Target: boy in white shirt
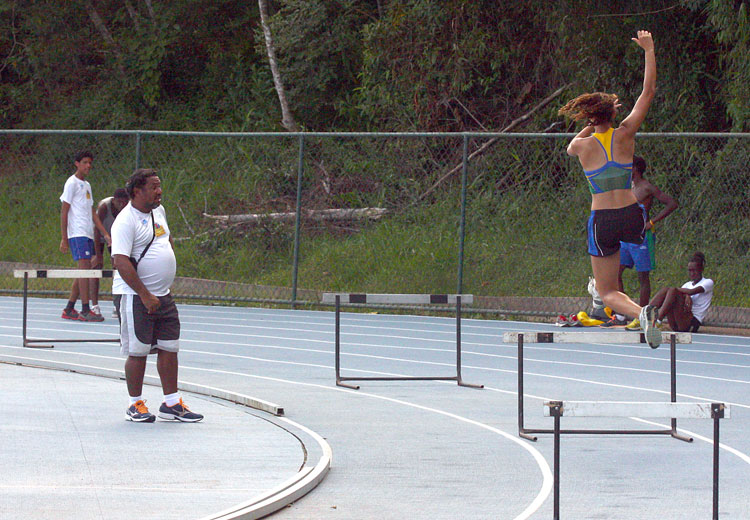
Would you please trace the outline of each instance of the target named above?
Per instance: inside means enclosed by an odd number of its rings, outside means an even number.
[[[86,179],[90,172],[94,155],[88,151],[81,151],[75,157],[76,172],[67,179],[60,200],[62,204],[61,213],[61,242],[59,247],[62,254],[70,251],[79,269],[91,269],[92,263],[96,263],[94,244],[94,225],[99,230],[107,243],[111,244],[110,235],[102,224],[93,206],[93,197],[91,187]],[[101,314],[92,311],[89,305],[89,279],[81,278],[74,280],[69,301],[62,314],[63,319],[100,322],[104,320]],[[80,295],[83,310],[79,314],[73,306]]]

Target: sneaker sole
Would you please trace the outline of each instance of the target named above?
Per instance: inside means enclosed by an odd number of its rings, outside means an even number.
[[[158,417],[163,420],[169,421],[190,422],[190,423],[195,422],[199,422],[204,418],[192,419],[186,418],[172,414],[165,413],[163,412],[159,412]]]
[[[80,321],[78,316],[73,317],[71,316],[61,316],[63,320],[64,319],[78,321]]]
[[[94,318],[96,319],[88,318],[78,318],[78,321],[89,322],[101,322],[105,321],[104,318]]]
[[[646,341],[653,350],[659,347],[662,341],[662,337],[661,330],[656,325],[656,307],[649,306],[646,312],[647,320],[643,327]]]
[[[134,422],[155,422],[156,418],[157,417],[152,415],[152,416],[140,419],[132,417],[132,416],[126,414],[126,420]]]

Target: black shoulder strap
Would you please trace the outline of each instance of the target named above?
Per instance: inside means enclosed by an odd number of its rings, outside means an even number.
[[[151,241],[148,244],[141,253],[137,261],[135,261],[136,268],[138,264],[145,255],[148,250],[152,244],[155,238],[155,224],[154,220],[153,211],[150,212],[151,216],[152,228],[153,232]]]

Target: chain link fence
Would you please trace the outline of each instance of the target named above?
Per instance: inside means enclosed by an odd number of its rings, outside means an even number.
[[[0,226],[0,291],[17,294],[22,283],[12,277],[12,269],[22,266],[72,267],[72,260],[59,252],[59,196],[66,178],[74,172],[73,155],[81,149],[91,150],[96,158],[89,178],[96,200],[112,195],[136,167],[158,168],[162,180],[164,204],[176,244],[179,276],[172,290],[178,297],[207,301],[228,301],[296,305],[315,304],[323,291],[402,293],[474,293],[477,312],[544,318],[588,309],[590,301],[586,288],[591,266],[586,250],[586,225],[591,201],[578,162],[565,153],[570,134],[379,134],[197,133],[145,131],[4,131],[0,132],[0,181],[3,216]],[[657,226],[656,268],[651,274],[653,290],[686,282],[688,260],[697,249],[707,256],[706,275],[717,282],[708,324],[750,327],[750,293],[746,277],[750,269],[750,134],[639,134],[636,152],[648,161],[646,178],[679,201],[680,207]],[[39,294],[64,295],[71,281],[46,280],[33,286]],[[625,291],[637,298],[638,284],[635,273],[625,272]],[[101,295],[107,295],[112,285],[103,280]]]

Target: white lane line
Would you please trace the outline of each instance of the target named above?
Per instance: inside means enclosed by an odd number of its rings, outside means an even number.
[[[597,385],[658,393],[667,395],[669,392],[633,386],[599,382],[595,381],[527,372],[526,375],[532,375],[543,377],[587,383]],[[230,355],[211,352],[192,350],[188,352],[212,356],[224,356],[236,358],[243,358],[258,361],[273,363],[298,365],[333,370],[331,366],[274,360],[236,355]],[[731,402],[687,394],[677,393],[679,397],[704,401],[716,402],[721,401],[733,406],[750,409],[750,405]],[[263,379],[276,380],[276,378],[231,372],[220,371],[215,369],[207,369],[196,367],[187,367],[196,370],[225,373]],[[722,448],[737,456],[746,462],[750,463],[749,456],[727,445],[721,444]],[[396,376],[404,376],[404,374],[366,370],[351,370],[351,372]],[[117,357],[59,351],[63,353],[113,360],[122,360]],[[488,387],[484,387],[488,390],[511,395],[517,395],[517,392]],[[524,393],[525,397],[541,400],[550,400],[547,397]],[[696,434],[684,431],[688,434],[707,442],[712,442],[711,440]],[[327,386],[300,382],[300,384],[329,389]],[[632,420],[651,423],[642,419],[633,417]],[[495,369],[497,371],[511,373],[516,371]],[[19,351],[21,347],[8,347]],[[449,382],[440,382],[446,384],[453,384]],[[468,418],[466,422],[474,422]],[[486,425],[488,429],[493,430],[490,426]],[[336,388],[337,390],[346,391],[342,389]],[[387,400],[391,398],[382,397]]]
[[[746,463],[750,465],[750,456],[738,450],[720,442],[719,447],[731,453],[739,458]],[[705,437],[691,431],[678,428],[678,431],[684,434],[695,438],[710,444],[713,445],[714,442],[712,438]],[[671,428],[671,426],[662,424],[641,418],[630,418],[636,421],[656,426],[667,429]]]
[[[600,364],[548,360],[527,357],[524,361],[556,365],[562,365],[597,368],[622,371],[652,374],[666,375],[670,372],[650,369],[617,366]],[[341,356],[382,360],[392,362],[441,366],[455,366],[455,363],[450,363],[422,360],[409,359],[396,357],[346,352],[342,352]],[[235,344],[223,342],[215,344],[233,345],[242,347],[269,348],[284,350],[294,350],[324,354],[330,354],[330,351],[278,346],[241,344]],[[740,384],[750,384],[750,381],[679,372],[679,377],[685,377]],[[474,354],[481,356],[512,360],[517,360],[516,356],[506,356],[495,354],[478,353],[462,350],[462,354]],[[463,367],[480,370],[499,371],[500,369],[463,364]],[[304,339],[305,342],[331,343],[320,340]],[[182,339],[183,342],[192,342],[206,343],[203,341]],[[298,337],[289,341],[300,341]],[[403,348],[407,350],[412,350],[408,347]],[[213,333],[217,334],[230,334],[228,333]],[[358,344],[362,347],[367,344]],[[257,338],[266,336],[253,336]],[[277,338],[265,338],[269,339],[279,339]]]
[[[181,364],[180,369],[251,378],[275,382],[290,385],[306,386],[331,391],[341,392],[350,396],[367,397],[384,401],[440,415],[471,425],[481,428],[501,436],[519,446],[529,453],[537,464],[543,476],[543,480],[541,488],[534,499],[514,520],[527,520],[540,508],[551,492],[553,480],[551,470],[547,462],[540,452],[530,444],[509,433],[484,423],[440,409],[429,407],[408,401],[388,397],[361,391],[355,392],[337,387],[332,387],[318,384],[222,370],[197,367]],[[34,362],[35,358],[18,358]],[[156,362],[148,361],[149,365],[155,366]]]
[[[665,395],[670,395],[669,391],[593,380],[525,371],[524,375],[551,379],[623,389],[648,392]],[[727,400],[723,398],[718,398],[699,396],[677,392],[677,396],[683,398],[714,402],[724,402],[733,406],[750,409],[750,404],[744,404]],[[47,353],[64,354],[113,360],[122,362],[123,358],[118,356],[110,356],[57,349],[53,351],[39,352],[42,354]],[[474,369],[516,375],[518,370],[482,367],[473,367]],[[253,360],[271,364],[298,364],[281,360],[254,357]],[[29,352],[27,348],[0,344],[0,348]],[[298,363],[302,366],[322,367],[327,370],[335,370],[331,365],[318,365],[307,363]],[[371,370],[356,370],[347,368],[346,371],[378,374]],[[219,354],[209,351],[201,351],[204,355],[211,356]],[[525,396],[542,399],[526,392]],[[387,375],[391,372],[381,372],[380,374]],[[396,373],[395,375],[415,375],[413,374],[402,374]]]
[[[333,321],[333,311],[312,311],[285,309],[275,309],[271,310],[255,307],[244,307],[210,306],[187,303],[179,303],[179,309],[186,309],[185,314],[196,310],[199,316],[214,315],[219,319],[223,319],[230,315],[236,315],[240,318],[228,318],[240,320],[250,315],[273,318],[289,317],[288,323],[299,323],[299,315],[311,318],[315,324],[327,321],[319,319],[329,317],[331,325]],[[404,314],[400,315],[383,313],[388,309],[382,309],[375,313],[357,313],[345,312],[341,314],[342,320],[349,319],[358,321],[387,320],[396,323],[414,323],[426,325],[455,326],[455,317],[422,316],[414,314]],[[553,331],[559,329],[548,323],[531,323],[522,321],[463,318],[461,326],[474,327],[485,329],[495,327],[497,332],[523,330],[536,330],[543,329]],[[694,337],[694,343],[701,343],[716,345],[727,339],[737,339],[746,342],[726,345],[750,348],[750,338],[745,336],[709,334],[701,333]],[[0,297],[0,307],[13,311],[18,310],[22,300],[18,297]],[[31,297],[28,302],[47,308],[57,310],[61,304],[52,299]],[[704,338],[712,340],[707,342],[699,341]],[[468,307],[467,314],[472,311]]]
[[[400,330],[423,333],[435,333],[434,326],[446,327],[445,333],[448,334],[455,330],[455,320],[451,318],[426,317],[422,320],[412,322],[422,325],[429,325],[431,329],[402,328],[380,323],[376,325],[357,325],[355,321],[371,323],[374,321],[378,322],[387,315],[376,315],[378,316],[353,314],[347,316],[362,316],[347,324],[349,319],[342,316],[342,324],[352,328]],[[497,322],[478,320],[462,320],[462,334],[467,335],[496,337],[506,330],[515,330],[519,328],[506,324],[514,322],[503,322],[499,326]],[[301,324],[332,327],[332,318],[323,320],[315,319],[309,323],[298,319],[280,320],[274,320],[274,324],[287,323],[293,326]],[[249,318],[225,318],[223,310],[210,312],[206,311],[196,314],[197,319],[205,318],[205,314],[217,314],[216,320],[242,321],[247,322]],[[750,344],[737,344],[723,343],[715,341],[711,342],[697,341],[693,342],[707,345],[732,346],[750,348]],[[731,338],[746,339],[740,336],[713,336],[707,335],[702,337],[713,337],[717,339]],[[257,312],[249,320],[268,323],[268,320],[256,318]],[[208,323],[195,322],[190,324],[216,326],[216,321]],[[322,333],[327,331],[303,329],[293,329],[307,332]],[[289,327],[277,327],[265,326],[260,328],[289,330]],[[472,328],[480,329],[486,332],[480,333],[467,332]],[[275,313],[263,313],[270,317],[279,317]],[[39,320],[43,323],[55,323],[55,321],[45,320]],[[241,328],[253,328],[253,326],[243,325],[237,325]],[[445,323],[438,323],[434,320],[449,320]],[[182,312],[183,317],[191,317],[188,313]],[[359,335],[350,331],[345,334]],[[472,321],[481,325],[470,325]],[[529,327],[528,323],[521,322],[524,326]],[[402,319],[396,323],[405,324]],[[489,327],[498,327],[488,331]],[[305,312],[303,311],[286,311],[290,312]],[[536,329],[545,327],[536,326]],[[420,318],[418,315],[413,318]]]
[[[375,344],[347,341],[347,346],[356,347],[386,348],[408,350],[425,350],[453,352],[449,349],[431,349],[423,347],[412,347]],[[627,357],[638,358],[639,356],[583,349],[575,349],[565,348],[562,352],[571,352],[586,353],[594,355],[620,357]],[[455,343],[455,339],[412,338],[407,336],[397,336],[384,334],[382,338],[425,341],[451,344]],[[686,360],[681,358],[679,362],[689,364],[722,366],[738,368],[750,368],[750,365],[742,365],[703,361]],[[198,329],[188,329],[183,327],[183,332],[196,334],[209,333],[214,335],[247,337],[247,334],[242,334],[230,332],[221,332]],[[275,340],[298,341],[299,337],[291,337],[280,335],[269,335],[253,334],[251,337]],[[486,344],[464,341],[462,345],[474,347],[481,346],[499,347],[511,349],[517,348],[513,345],[499,344]],[[500,355],[463,350],[463,354],[496,357],[504,357]],[[557,352],[562,350],[548,347],[539,347],[529,346],[527,350],[545,350]],[[310,338],[305,341],[319,343],[330,344],[330,339],[314,339]],[[302,329],[295,329],[294,332],[309,332],[330,335],[330,332],[320,332]],[[60,329],[44,329],[36,328],[35,332],[58,332]],[[342,336],[357,336],[372,337],[372,334],[353,334],[347,333]],[[85,335],[95,335],[96,331],[78,329]],[[651,359],[668,362],[668,358],[656,357]],[[15,329],[11,326],[0,326],[0,329]],[[681,354],[692,351],[689,350],[680,350]],[[617,345],[626,348],[633,348],[633,346]],[[649,351],[644,347],[634,347],[639,349]],[[263,330],[267,327],[257,327]],[[725,353],[733,355],[737,353]],[[713,354],[718,352],[709,352]]]

